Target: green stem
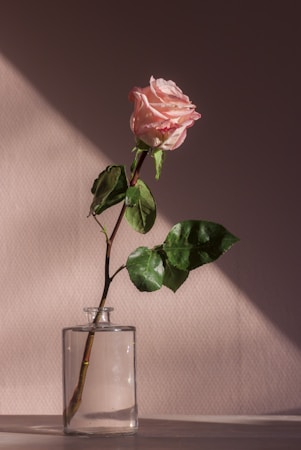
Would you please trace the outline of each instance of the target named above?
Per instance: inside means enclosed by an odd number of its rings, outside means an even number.
[[[88,334],[82,359],[78,381],[68,406],[63,412],[65,425],[69,424],[71,420],[76,413],[80,406],[86,378],[87,372],[90,362],[90,358],[94,339],[95,331],[91,330]],[[106,239],[105,270],[105,282],[98,311],[93,321],[94,327],[99,321],[101,313],[99,309],[104,307],[112,280],[125,266],[121,266],[114,274],[111,278],[110,275],[110,257],[113,243],[125,213],[126,208],[125,201],[124,203],[118,217],[114,228],[110,237],[105,233]],[[130,186],[134,186],[139,178],[141,167],[149,151],[143,151],[140,155],[137,165],[130,182]],[[95,219],[100,226],[104,233],[104,228],[94,215]]]

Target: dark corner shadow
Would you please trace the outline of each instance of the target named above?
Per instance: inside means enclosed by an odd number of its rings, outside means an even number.
[[[193,15],[193,11],[183,21],[183,12],[174,12],[173,23],[186,27],[183,35],[194,43],[186,47],[181,39],[167,48],[150,17],[144,14],[139,15],[141,2],[125,2],[116,14],[115,3],[109,2],[104,10],[101,1],[38,1],[6,0],[0,4],[0,50],[40,92],[45,98],[114,162],[130,164],[133,141],[128,121],[132,109],[127,99],[127,94],[133,84],[145,85],[150,75],[174,78],[205,114],[202,120],[191,130],[182,150],[169,155],[166,168],[159,183],[149,182],[161,210],[171,223],[188,218],[195,218],[195,211],[200,209],[204,218],[222,223],[241,238],[241,242],[217,264],[280,329],[297,345],[301,345],[299,320],[301,309],[296,303],[298,261],[292,261],[288,272],[275,259],[274,239],[270,240],[255,227],[254,214],[262,215],[262,226],[274,233],[269,221],[276,221],[275,209],[255,204],[254,197],[262,197],[249,182],[256,180],[260,189],[269,188],[263,173],[257,169],[270,167],[270,156],[282,150],[282,140],[273,139],[273,147],[258,156],[253,152],[261,143],[266,144],[265,128],[271,134],[274,126],[273,99],[275,72],[283,82],[296,83],[299,78],[286,75],[290,68],[290,53],[280,75],[275,66],[276,56],[261,44],[272,47],[272,39],[264,41],[264,37],[278,30],[277,21],[264,23],[265,18],[274,16],[263,8],[260,15],[252,14],[245,28],[238,24],[246,20],[244,11],[239,2],[232,1],[227,7],[221,2],[219,12],[215,12],[215,7],[204,1],[202,18]],[[267,115],[258,110],[258,103],[267,96],[261,108],[272,102]],[[287,94],[293,96],[293,91],[276,99],[287,110]],[[282,46],[291,36],[292,30],[284,23],[289,34],[282,33]],[[153,167],[146,167],[145,178],[153,179]],[[265,267],[265,274],[255,272],[258,263]],[[252,153],[252,158],[242,155],[241,146]],[[249,124],[257,116],[257,132]],[[225,35],[216,39],[216,28]],[[280,21],[282,12],[274,7]],[[246,77],[250,90],[244,90]],[[235,28],[227,29],[233,19]],[[252,34],[255,19],[257,33]],[[254,67],[255,63],[260,65],[257,73]]]

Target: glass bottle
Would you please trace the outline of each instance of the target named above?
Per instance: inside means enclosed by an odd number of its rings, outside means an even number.
[[[136,393],[136,370],[135,327],[116,325],[110,322],[110,314],[113,308],[109,307],[100,308],[94,307],[84,309],[88,317],[88,325],[69,327],[63,329],[63,379],[64,411],[64,434],[81,434],[114,435],[134,434],[138,427],[138,419]],[[75,409],[70,413],[70,406],[75,395]],[[82,395],[77,395],[80,390]]]

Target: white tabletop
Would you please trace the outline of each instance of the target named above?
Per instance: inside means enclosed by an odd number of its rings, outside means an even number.
[[[164,416],[141,418],[139,422],[139,431],[135,436],[105,438],[101,437],[86,437],[64,436],[60,416],[0,416],[0,448],[7,450],[94,450],[98,449],[113,450],[241,450],[301,450],[301,417],[297,416]]]

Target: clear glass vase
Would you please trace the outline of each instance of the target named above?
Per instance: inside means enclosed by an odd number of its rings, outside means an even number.
[[[110,322],[110,314],[113,308],[85,308],[88,318],[88,325],[76,326],[63,329],[63,383],[64,405],[64,434],[82,434],[113,435],[134,434],[138,427],[138,419],[136,395],[136,372],[135,327],[116,325]]]

